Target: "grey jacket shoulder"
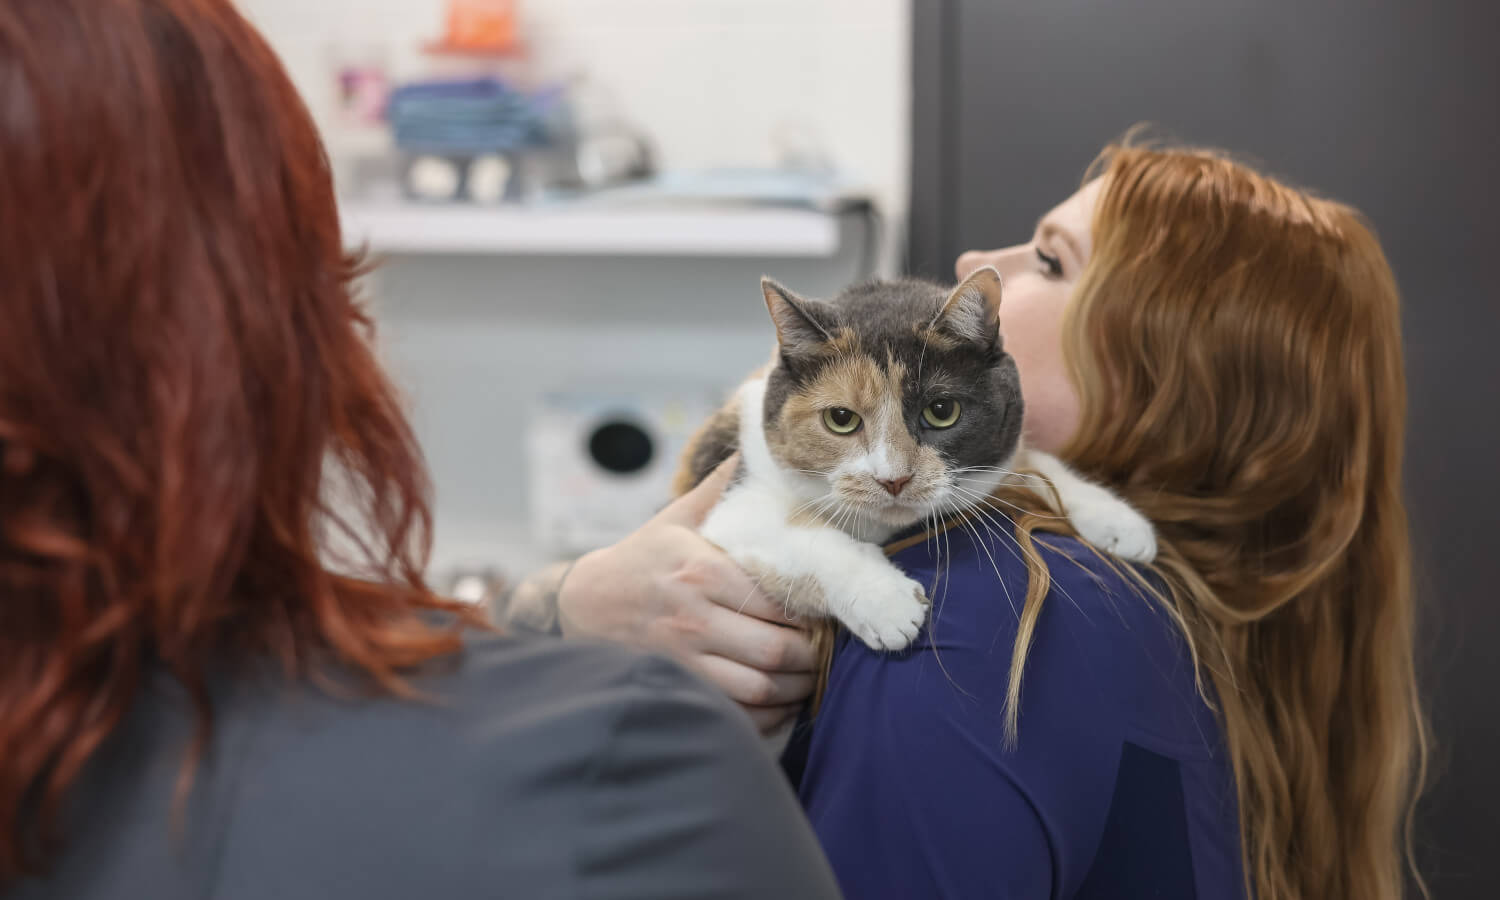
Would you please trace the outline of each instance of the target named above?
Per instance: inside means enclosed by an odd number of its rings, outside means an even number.
[[[172,837],[172,786],[191,721],[165,691],[135,714],[76,793],[69,846],[53,879],[22,884],[19,897],[114,898],[123,884],[139,885],[142,897],[400,899],[427,896],[549,898],[834,897],[834,881],[789,787],[740,711],[673,662],[616,648],[475,635],[462,655],[415,679],[424,701],[343,698],[285,682],[233,686],[219,703],[216,739],[187,808],[186,831]]]

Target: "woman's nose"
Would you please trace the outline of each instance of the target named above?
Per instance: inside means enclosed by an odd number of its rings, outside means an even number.
[[[1027,270],[1027,262],[1032,256],[1034,252],[1030,244],[1023,244],[992,250],[983,251],[977,250],[967,251],[960,256],[955,265],[956,274],[959,280],[963,280],[982,266],[992,266],[1007,280]]]
[[[986,265],[995,265],[1000,255],[998,251],[987,251],[969,250],[960,255],[955,265],[955,272],[958,280],[962,281],[979,268]]]

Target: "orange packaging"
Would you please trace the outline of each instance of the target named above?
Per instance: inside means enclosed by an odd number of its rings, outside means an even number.
[[[443,41],[444,49],[459,51],[502,52],[514,49],[519,43],[516,0],[449,0],[447,35]]]

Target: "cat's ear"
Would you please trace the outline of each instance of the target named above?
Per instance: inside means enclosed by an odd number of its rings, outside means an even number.
[[[934,319],[932,325],[941,328],[962,339],[987,346],[993,346],[999,343],[999,322],[998,317],[1002,292],[1002,280],[998,270],[991,266],[985,266],[976,270],[953,290]]]
[[[829,316],[822,304],[802,298],[770,278],[762,277],[761,284],[768,310],[775,326],[782,353],[794,357],[804,356],[816,353],[833,340],[829,325],[824,322]]]

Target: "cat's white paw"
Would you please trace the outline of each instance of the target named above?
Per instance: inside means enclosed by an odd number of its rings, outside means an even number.
[[[1101,504],[1080,504],[1068,510],[1068,518],[1082,539],[1104,551],[1132,562],[1147,563],[1153,562],[1157,551],[1154,529],[1149,520],[1121,501]]]
[[[927,618],[929,606],[922,584],[893,571],[884,577],[870,580],[856,590],[850,612],[842,617],[844,624],[866,645],[877,650],[894,651],[904,649],[916,638]]]

